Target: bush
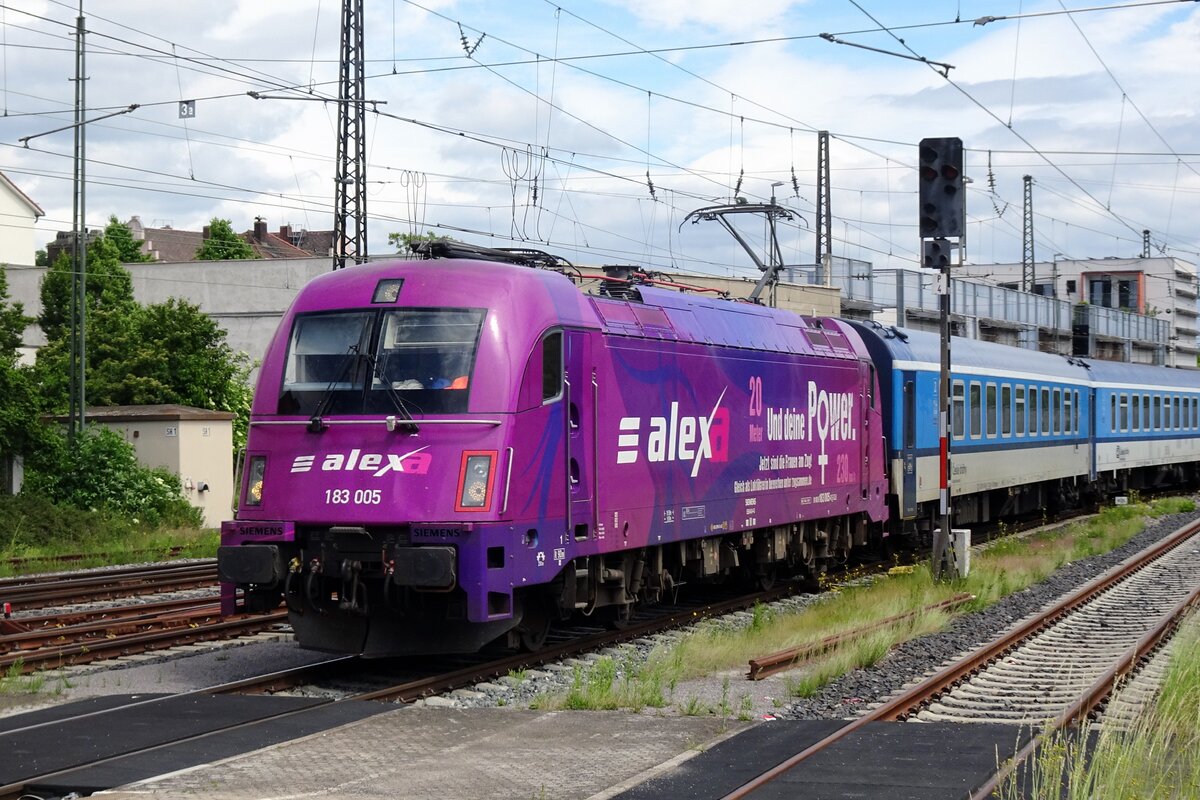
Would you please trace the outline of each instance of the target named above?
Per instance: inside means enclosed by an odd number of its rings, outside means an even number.
[[[84,510],[102,510],[132,517],[153,526],[201,527],[202,513],[187,502],[182,495],[178,477],[166,470],[146,468],[137,462],[132,446],[116,433],[104,427],[92,427],[86,431],[72,449],[61,435],[53,435],[47,445],[27,460],[23,494],[39,496],[59,505],[67,505]]]

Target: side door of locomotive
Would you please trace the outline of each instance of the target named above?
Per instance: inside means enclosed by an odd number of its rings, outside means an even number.
[[[589,541],[597,533],[595,524],[597,436],[596,410],[598,389],[591,353],[591,336],[587,331],[565,330],[564,335],[564,390],[565,412],[564,416],[566,451],[567,527],[576,542]]]

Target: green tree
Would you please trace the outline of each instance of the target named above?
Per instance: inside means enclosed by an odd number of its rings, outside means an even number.
[[[244,444],[251,394],[247,379],[251,367],[249,358],[244,352],[236,352],[227,344],[225,331],[196,305],[176,297],[165,302],[136,308],[108,326],[106,332],[111,338],[101,339],[90,354],[91,364],[88,387],[89,403],[101,405],[157,404],[170,403],[235,413],[235,445]]]
[[[129,318],[139,306],[134,299],[130,273],[121,265],[118,247],[102,235],[88,246],[85,287],[85,346],[90,378],[96,360],[116,351],[128,337]],[[39,349],[35,369],[47,410],[63,411],[67,408],[70,380],[71,294],[73,290],[73,260],[64,252],[47,271],[40,288],[42,312],[38,320],[48,343]],[[94,402],[89,393],[85,401]]]
[[[151,261],[152,257],[141,251],[142,242],[135,239],[129,226],[119,221],[115,215],[110,215],[108,224],[104,231],[104,238],[116,248],[120,263],[138,263]]]
[[[244,444],[251,394],[246,380],[251,368],[248,356],[231,350],[224,331],[197,306],[176,298],[144,307],[134,300],[130,273],[120,264],[119,247],[105,234],[89,247],[87,279],[86,365],[87,369],[85,402],[89,405],[160,404],[173,403],[235,413],[235,444]],[[69,384],[71,260],[64,254],[48,272],[41,286],[43,313],[39,319],[48,342],[38,353],[37,376],[47,410],[64,412],[68,405]],[[0,346],[2,342],[2,317],[0,313]]]
[[[441,236],[433,231],[428,231],[424,234],[414,233],[404,233],[394,232],[388,234],[388,241],[389,245],[396,247],[398,253],[416,254],[419,244],[444,239],[454,241],[451,237]]]
[[[241,260],[258,258],[249,244],[233,231],[230,220],[212,218],[209,227],[209,236],[196,251],[195,256],[196,260]]]
[[[69,447],[64,437],[56,432],[49,437],[45,445],[27,458],[25,483],[21,493],[44,497],[55,503],[68,505],[83,509],[104,509],[135,516],[152,525],[164,524],[200,526],[201,513],[189,505],[182,495],[178,477],[165,470],[145,468],[138,463],[132,446],[117,433],[101,426],[90,426],[77,441],[76,448]]]
[[[42,406],[40,393],[31,370],[19,364],[19,348],[23,340],[23,331],[34,319],[24,314],[23,303],[10,302],[6,273],[0,268],[0,454],[25,454],[37,450],[47,434],[47,429],[40,419]]]

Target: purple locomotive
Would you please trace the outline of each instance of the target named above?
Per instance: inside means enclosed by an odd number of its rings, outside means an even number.
[[[324,275],[305,286],[285,316],[265,356],[256,390],[237,519],[223,524],[219,560],[224,610],[273,608],[283,597],[299,642],[307,648],[375,656],[476,651],[490,642],[537,647],[552,620],[579,613],[619,624],[635,604],[656,602],[684,582],[739,574],[768,583],[779,569],[812,574],[882,532],[887,513],[882,412],[875,369],[858,331],[840,320],[804,318],[784,311],[645,285],[598,280],[588,294],[563,272],[475,260],[441,259],[362,265]]]

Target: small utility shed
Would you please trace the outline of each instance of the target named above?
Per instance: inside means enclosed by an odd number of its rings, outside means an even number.
[[[233,484],[232,422],[235,414],[180,405],[160,405],[93,407],[87,410],[87,424],[103,425],[119,433],[133,445],[139,461],[149,467],[162,467],[181,476],[184,498],[203,511],[205,527],[217,527],[232,514],[234,493]]]

